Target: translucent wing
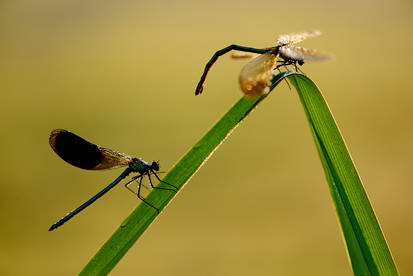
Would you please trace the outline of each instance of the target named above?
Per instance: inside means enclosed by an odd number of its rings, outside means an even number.
[[[302,41],[306,39],[311,38],[316,36],[321,35],[321,32],[317,30],[313,31],[293,34],[282,35],[278,37],[277,42],[279,44],[294,44]]]
[[[272,70],[276,61],[277,56],[271,53],[265,53],[254,58],[241,69],[239,76],[239,81],[240,87],[246,96],[258,96],[265,93],[268,93],[268,85],[271,80],[272,76]]]
[[[249,52],[235,51],[233,51],[231,55],[231,58],[236,59],[250,59],[260,55],[260,54],[253,53]]]
[[[91,143],[71,132],[63,129],[53,130],[49,138],[49,143],[53,150],[64,160],[70,164],[77,167],[89,170],[96,170],[120,167],[122,166],[126,166],[133,160],[130,156],[119,152],[104,148]]]
[[[327,53],[315,50],[306,49],[306,48],[291,46],[288,45],[280,47],[280,56],[285,59],[289,59],[293,60],[306,62],[309,61],[325,61],[334,59],[335,58],[331,55]]]
[[[93,170],[99,170],[103,169],[116,168],[126,166],[128,166],[130,162],[134,159],[130,156],[126,154],[114,150],[108,149],[98,146],[102,154],[102,158],[99,164],[94,167]]]

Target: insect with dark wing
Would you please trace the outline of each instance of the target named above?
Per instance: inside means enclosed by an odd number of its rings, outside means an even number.
[[[293,65],[296,71],[300,71],[296,64],[300,66],[309,61],[323,61],[330,60],[334,57],[326,53],[294,46],[293,45],[306,39],[320,35],[321,31],[314,31],[310,32],[306,32],[279,36],[276,46],[267,48],[255,48],[242,46],[233,44],[216,52],[207,64],[195,91],[195,95],[201,94],[203,90],[204,84],[208,73],[210,69],[220,56],[221,56],[233,50],[237,51],[232,54],[232,58],[254,58],[242,68],[239,75],[239,82],[241,90],[248,96],[257,96],[268,92],[268,85],[272,78],[274,70],[278,70],[284,66]]]
[[[157,174],[159,170],[159,163],[155,161],[148,163],[139,158],[133,158],[126,154],[117,151],[102,147],[92,143],[69,131],[62,129],[53,130],[49,138],[49,144],[59,157],[70,164],[79,168],[90,170],[101,170],[122,167],[127,167],[114,181],[84,203],[66,215],[50,227],[49,232],[61,226],[105,194],[119,183],[125,178],[132,173],[138,173],[132,179],[125,184],[126,188],[135,194],[145,203],[159,213],[160,210],[146,200],[141,194],[142,181],[147,176],[151,188],[176,192],[177,188],[173,185],[161,180]],[[155,177],[160,182],[166,185],[170,186],[170,188],[154,186],[150,175]],[[138,181],[138,191],[136,192],[129,187],[134,181]]]

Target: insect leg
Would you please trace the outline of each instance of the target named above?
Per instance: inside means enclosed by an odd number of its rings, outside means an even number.
[[[274,70],[278,70],[281,73],[280,67],[284,66],[286,69],[287,70],[288,70],[287,65],[291,65],[289,63],[289,61],[284,60],[278,61],[277,62],[282,64],[277,65],[274,69]],[[291,87],[287,79],[285,77],[284,79],[287,84],[287,85],[291,91]]]
[[[303,74],[304,75],[306,74],[295,64],[294,63],[296,71],[297,72],[299,72]]]
[[[153,187],[153,188],[164,189],[168,190],[172,190],[176,192],[178,191],[178,188],[171,184],[164,181],[160,179],[156,173],[153,170],[151,171],[153,175],[157,178],[158,181],[170,186],[174,188],[175,189],[160,188],[151,186]],[[150,182],[151,185],[152,185],[151,179],[149,175],[149,172],[148,174]]]
[[[141,196],[140,192],[141,190],[143,177],[140,177],[139,183],[138,186],[138,190],[137,195],[139,199],[140,199],[149,206],[153,208],[157,211],[158,215],[160,213],[159,209],[154,206],[148,202],[147,202],[143,196]],[[143,174],[142,176],[144,176]]]
[[[271,50],[267,49],[260,49],[242,46],[241,46],[233,44],[232,45],[217,51],[212,57],[206,65],[204,71],[198,84],[195,91],[195,95],[197,95],[202,93],[204,84],[208,73],[210,69],[220,56],[224,55],[232,50],[237,50],[243,52],[247,52],[261,54],[265,53]]]
[[[143,176],[141,173],[140,175],[132,177],[130,181],[129,181],[124,185],[125,187],[126,188],[134,194],[136,195],[137,193],[130,188],[129,185],[136,180],[143,177]]]
[[[281,63],[274,68],[278,70],[281,67],[285,67],[286,69],[287,70],[288,70],[287,66],[290,65],[294,64],[294,62],[290,60],[283,60],[285,59],[277,61],[277,63]]]
[[[151,177],[151,174],[148,172],[149,183],[153,189],[165,190],[177,192],[177,191],[175,186],[165,182],[166,181],[159,181],[162,182],[169,185],[170,186],[174,187],[175,189],[166,188],[156,187],[153,185]],[[155,175],[156,175],[153,171],[152,173]]]

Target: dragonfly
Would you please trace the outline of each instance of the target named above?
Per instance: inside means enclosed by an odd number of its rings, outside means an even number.
[[[267,48],[255,48],[237,45],[233,44],[229,46],[217,51],[208,62],[205,67],[204,71],[196,88],[195,95],[202,94],[207,75],[211,68],[219,57],[233,50],[232,58],[254,58],[241,69],[239,76],[239,81],[240,87],[246,96],[257,96],[269,92],[269,83],[272,78],[274,70],[280,71],[280,67],[285,67],[289,65],[293,65],[296,71],[301,71],[296,65],[302,66],[306,61],[324,61],[333,59],[333,56],[324,52],[315,50],[311,50],[293,45],[306,39],[321,35],[321,31],[315,31],[298,33],[292,34],[282,35],[278,37],[276,46]]]
[[[54,224],[48,230],[52,231],[65,223],[77,214],[97,200],[115,186],[122,180],[132,173],[138,173],[138,175],[132,177],[125,185],[126,188],[135,194],[140,199],[159,213],[158,209],[147,201],[141,194],[142,181],[144,177],[148,177],[150,186],[154,189],[168,190],[176,192],[177,188],[173,185],[161,180],[157,174],[159,170],[159,163],[155,161],[149,163],[139,158],[134,158],[126,154],[113,150],[98,146],[90,142],[67,130],[61,129],[56,129],[51,132],[49,139],[49,143],[51,147],[58,156],[68,163],[76,167],[88,170],[100,170],[112,168],[127,167],[115,180],[102,190],[84,203],[69,213]],[[150,176],[152,175],[160,182],[161,182],[173,188],[155,187]],[[136,192],[130,188],[130,184],[138,180],[138,190]]]

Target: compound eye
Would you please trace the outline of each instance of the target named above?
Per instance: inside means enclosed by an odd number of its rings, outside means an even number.
[[[153,161],[151,166],[153,170],[158,171],[159,169],[159,164],[155,161]]]

